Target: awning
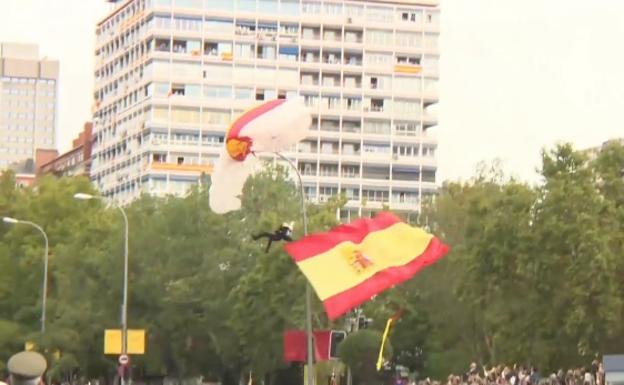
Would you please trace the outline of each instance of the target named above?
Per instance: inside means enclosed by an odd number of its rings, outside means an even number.
[[[287,47],[281,46],[280,46],[279,50],[279,54],[290,55],[298,55],[299,51],[298,47],[291,47],[285,46]]]

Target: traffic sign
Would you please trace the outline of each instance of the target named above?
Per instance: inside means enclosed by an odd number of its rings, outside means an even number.
[[[124,354],[122,354],[121,356],[120,354],[118,361],[120,365],[127,365],[129,362],[129,356]]]

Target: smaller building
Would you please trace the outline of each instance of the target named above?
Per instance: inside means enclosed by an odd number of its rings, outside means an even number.
[[[58,152],[56,150],[46,149],[37,149],[35,152],[35,158],[30,158],[12,163],[7,167],[15,173],[16,182],[17,186],[22,187],[31,186],[35,181],[43,164],[47,163],[58,156]]]
[[[89,176],[91,161],[92,135],[92,123],[89,122],[84,124],[83,130],[76,139],[73,140],[71,150],[68,151],[42,165],[38,170],[38,174],[53,174],[57,176],[73,176],[82,175]]]

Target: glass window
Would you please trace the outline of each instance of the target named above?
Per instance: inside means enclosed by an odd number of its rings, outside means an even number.
[[[422,47],[422,36],[420,33],[404,32],[397,32],[396,34],[395,41],[396,45],[400,46],[415,47]]]
[[[237,58],[247,58],[249,59],[254,58],[254,45],[249,43],[236,43],[234,52],[234,56]]]
[[[432,49],[437,49],[438,47],[438,34],[426,33],[424,37],[424,39],[423,44],[425,48]]]
[[[366,31],[366,42],[371,44],[382,45],[392,45],[393,37],[391,31],[380,30],[376,30],[372,29]]]
[[[202,117],[202,123],[207,124],[227,124],[230,119],[230,115],[229,111],[221,110],[204,110]]]
[[[395,76],[396,83],[395,81],[395,89],[403,91],[410,91],[412,92],[420,90],[421,86],[421,80],[419,77],[407,76]]]
[[[305,0],[302,4],[302,13],[313,14],[319,14],[321,11],[321,3],[318,1]]]
[[[393,9],[389,7],[373,7],[369,6],[366,10],[366,16],[367,20],[371,21],[384,22],[393,22],[394,16]]]
[[[194,97],[200,97],[201,93],[201,86],[197,85],[186,85],[184,90],[185,92],[185,96]]]
[[[281,12],[282,14],[293,15],[297,15],[300,13],[299,0],[281,0]]]
[[[323,6],[324,13],[328,14],[329,15],[342,15],[342,11],[343,11],[341,3],[325,3]]]
[[[249,100],[253,99],[253,89],[251,88],[236,88],[235,93],[235,98],[237,99],[246,100],[250,99]]]
[[[258,11],[260,12],[267,13],[271,13],[273,14],[278,12],[278,1],[276,0],[259,0],[258,7]]]
[[[255,12],[256,10],[256,1],[254,0],[236,0],[236,9],[239,11]]]
[[[234,1],[232,0],[206,0],[206,8],[209,9],[216,9],[220,10],[233,11],[234,9]]]
[[[222,98],[229,99],[233,96],[232,95],[231,87],[227,86],[205,86],[204,91],[204,95],[208,98]]]
[[[203,8],[203,0],[176,0],[175,4],[180,7],[193,8]]]
[[[234,30],[234,24],[232,20],[226,20],[214,19],[212,20],[206,20],[204,24],[204,29],[211,31],[227,33],[232,33]]]

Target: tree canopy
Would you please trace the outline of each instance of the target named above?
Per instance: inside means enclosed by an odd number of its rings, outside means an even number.
[[[464,371],[469,363],[530,362],[551,370],[583,363],[598,354],[616,352],[624,341],[624,282],[620,278],[624,272],[624,147],[613,143],[592,159],[566,144],[542,153],[541,183],[535,186],[502,176],[496,167],[480,172],[469,182],[446,182],[420,215],[420,223],[453,248],[449,255],[408,282],[378,296],[362,308],[374,320],[371,332],[362,334],[369,345],[383,329],[386,320],[400,308],[405,311],[390,335],[394,362],[435,378]],[[250,240],[253,233],[277,228],[282,222],[295,221],[295,238],[303,236],[298,191],[285,169],[269,168],[246,182],[242,210],[218,216],[209,210],[206,186],[194,188],[185,198],[144,196],[126,207],[130,229],[129,327],[147,329],[147,354],[132,358],[136,376],[198,376],[233,384],[250,371],[259,379],[286,367],[282,360],[282,331],[304,327],[305,278],[278,244],[265,254],[263,243]],[[42,236],[27,225],[0,225],[0,369],[10,354],[22,348],[25,341],[34,341],[52,362],[52,376],[110,377],[114,373],[116,357],[103,355],[103,331],[119,326],[123,263],[123,223],[118,211],[99,200],[75,201],[74,192],[95,193],[89,179],[43,177],[33,188],[16,188],[14,177],[8,170],[0,176],[0,214],[41,224],[51,241],[46,335],[39,335],[43,254]],[[308,205],[310,232],[326,230],[337,224],[336,214],[346,201],[339,196],[324,205]],[[318,300],[314,300],[313,312],[314,328],[342,328],[342,322],[329,323]]]

